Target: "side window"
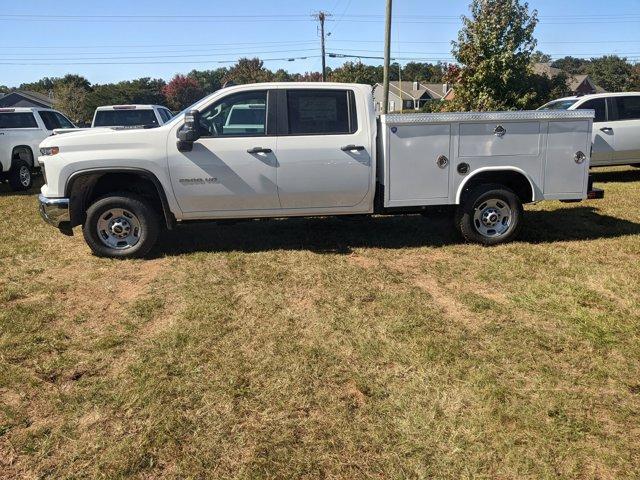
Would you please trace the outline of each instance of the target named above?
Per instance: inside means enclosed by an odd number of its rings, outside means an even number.
[[[615,101],[617,108],[618,116],[617,120],[633,120],[640,119],[640,96],[625,96],[623,97],[615,97]]]
[[[64,116],[58,112],[53,112],[58,123],[61,127],[62,128],[75,128],[71,121]]]
[[[161,118],[164,124],[165,123],[166,123],[168,119],[167,120],[167,115],[166,110],[161,108],[161,109],[158,110]]]
[[[166,109],[162,109],[162,111],[164,111],[166,119],[165,121],[169,121],[173,116],[170,110]]]
[[[591,109],[595,110],[595,115],[594,122],[602,122],[606,121],[606,107],[604,98],[597,98],[599,99],[588,100],[576,108],[579,109]]]
[[[49,111],[39,111],[38,113],[43,121],[47,130],[51,130],[56,129],[61,127],[58,121],[53,112]]]
[[[264,135],[266,131],[266,125],[267,91],[252,91],[233,94],[223,98],[202,112],[200,119],[201,135],[206,136],[257,136]]]
[[[25,128],[37,128],[38,126],[35,118],[32,113],[21,113],[0,113],[0,129]]]
[[[320,90],[303,89],[299,90],[288,90],[287,95],[288,133],[294,135],[319,134],[349,134],[357,131],[357,122],[355,104],[355,97],[352,91],[344,90]]]

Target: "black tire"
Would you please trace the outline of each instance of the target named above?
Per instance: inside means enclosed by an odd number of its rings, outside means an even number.
[[[95,255],[103,257],[118,258],[139,258],[145,256],[156,243],[160,229],[160,219],[151,202],[139,196],[126,192],[116,192],[97,200],[88,208],[85,222],[83,226],[83,237]],[[108,245],[109,241],[113,242],[118,240],[109,228],[104,229],[99,234],[99,225],[111,225],[114,229],[113,222],[118,222],[122,233],[122,223],[129,223],[129,231],[133,232],[119,243],[128,244],[116,247]],[[112,210],[123,210],[125,214],[119,216],[109,215]],[[135,231],[137,226],[138,230],[136,239]],[[137,242],[132,245],[127,245],[133,241]],[[126,215],[132,215],[132,218]]]
[[[524,212],[520,199],[512,190],[497,184],[488,184],[478,186],[469,193],[456,212],[455,222],[458,229],[466,241],[489,246],[509,242],[516,238],[519,232]],[[508,211],[504,207],[508,207],[509,215],[503,214]]]
[[[12,190],[15,191],[25,191],[30,189],[33,185],[33,178],[30,165],[24,160],[20,159],[13,161],[11,169],[8,174],[8,180]]]

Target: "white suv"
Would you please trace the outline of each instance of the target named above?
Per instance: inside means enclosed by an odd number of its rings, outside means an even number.
[[[46,138],[51,135],[55,129],[64,128],[70,130],[75,129],[73,123],[61,113],[51,109],[39,108],[15,107],[17,108],[0,108],[0,180],[8,180],[13,190],[27,190],[32,186],[32,171],[38,168],[39,144]]]
[[[593,125],[593,132],[591,166],[632,165],[640,167],[640,92],[625,92],[623,93],[607,93],[568,97],[552,101],[542,106],[538,110],[568,110],[591,109],[595,110],[595,117]]]

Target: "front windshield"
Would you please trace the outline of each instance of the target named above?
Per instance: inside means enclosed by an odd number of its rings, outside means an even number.
[[[550,102],[537,109],[539,110],[567,110],[573,105],[577,102],[577,99],[567,99],[565,100],[558,100]]]

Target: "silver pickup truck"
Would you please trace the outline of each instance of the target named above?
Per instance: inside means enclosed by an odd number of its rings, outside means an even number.
[[[370,86],[332,83],[268,83],[228,87],[206,97],[158,128],[143,130],[92,130],[47,138],[40,146],[46,181],[40,196],[40,210],[44,219],[69,235],[80,224],[88,245],[98,255],[117,257],[144,256],[155,243],[163,227],[172,229],[178,224],[196,220],[305,216],[414,213],[445,205],[456,206],[455,223],[466,240],[491,245],[514,239],[523,220],[523,204],[548,200],[576,201],[602,197],[603,192],[591,187],[589,172],[593,110],[386,115],[376,118]]]

